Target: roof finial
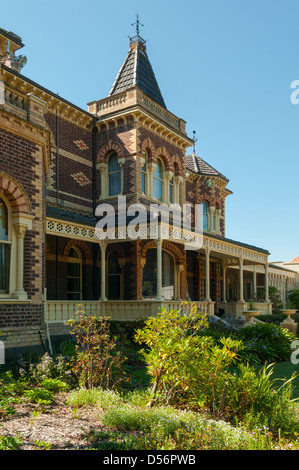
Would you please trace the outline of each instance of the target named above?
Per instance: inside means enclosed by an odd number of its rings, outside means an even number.
[[[195,156],[195,145],[198,140],[199,139],[195,138],[196,132],[194,129],[193,134],[193,153]]]
[[[140,25],[143,26],[144,26],[144,25],[140,23],[139,18],[138,12],[136,18],[136,22],[137,23],[132,23],[132,27],[133,26],[136,24],[136,34],[138,40],[139,37]]]

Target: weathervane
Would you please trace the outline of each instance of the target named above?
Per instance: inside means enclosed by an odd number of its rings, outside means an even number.
[[[136,25],[136,33],[138,39],[139,37],[140,24],[143,28],[144,25],[140,23],[139,18],[138,12],[136,18],[136,23],[132,23],[132,26]]]
[[[195,138],[196,132],[194,129],[193,134],[193,151],[195,156],[195,145],[198,140],[199,139]]]

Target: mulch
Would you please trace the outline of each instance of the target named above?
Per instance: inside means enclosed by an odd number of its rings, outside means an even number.
[[[88,441],[88,434],[92,431],[99,431],[105,429],[101,422],[101,416],[103,412],[100,408],[92,407],[86,408],[86,407],[75,410],[66,403],[66,396],[64,393],[56,395],[54,404],[47,406],[43,406],[42,411],[39,405],[33,404],[28,402],[19,404],[14,404],[15,414],[0,419],[0,436],[11,437],[19,437],[22,442],[19,448],[21,450],[35,450],[44,449],[41,441],[51,445],[50,450],[85,450],[90,449],[90,445]]]

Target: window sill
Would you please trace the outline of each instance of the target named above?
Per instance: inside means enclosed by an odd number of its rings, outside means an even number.
[[[0,304],[10,304],[27,303],[31,303],[31,301],[30,299],[22,300],[15,298],[16,299],[9,297],[11,298],[4,297],[0,297]]]

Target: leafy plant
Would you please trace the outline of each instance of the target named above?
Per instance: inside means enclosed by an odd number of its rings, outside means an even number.
[[[168,311],[163,307],[156,317],[151,317],[146,320],[144,328],[136,331],[135,341],[141,344],[144,342],[148,349],[143,349],[141,352],[145,359],[147,366],[148,372],[152,379],[152,396],[149,404],[150,408],[155,403],[157,392],[164,389],[166,402],[168,403],[176,392],[176,387],[178,384],[178,374],[182,364],[188,363],[198,340],[197,332],[202,328],[207,325],[207,317],[200,312],[195,305],[189,304],[187,313],[182,314],[181,310],[172,310]]]
[[[47,390],[54,392],[60,392],[69,390],[69,385],[62,381],[58,379],[46,378],[40,383],[41,387]]]
[[[105,389],[113,389],[118,387],[126,380],[124,366],[126,359],[121,348],[121,339],[111,335],[109,322],[107,318],[88,315],[82,310],[78,310],[74,318],[65,323],[71,327],[71,333],[76,339],[76,360],[73,365],[72,370],[79,378],[81,384],[89,389],[95,387],[99,387]]]
[[[23,442],[18,435],[16,437],[4,436],[0,436],[0,450],[18,450],[19,448],[23,443]]]
[[[48,405],[52,403],[55,399],[54,395],[48,390],[46,390],[38,388],[34,388],[34,389],[27,390],[24,392],[24,396],[29,400],[34,403],[42,404],[44,405]]]

